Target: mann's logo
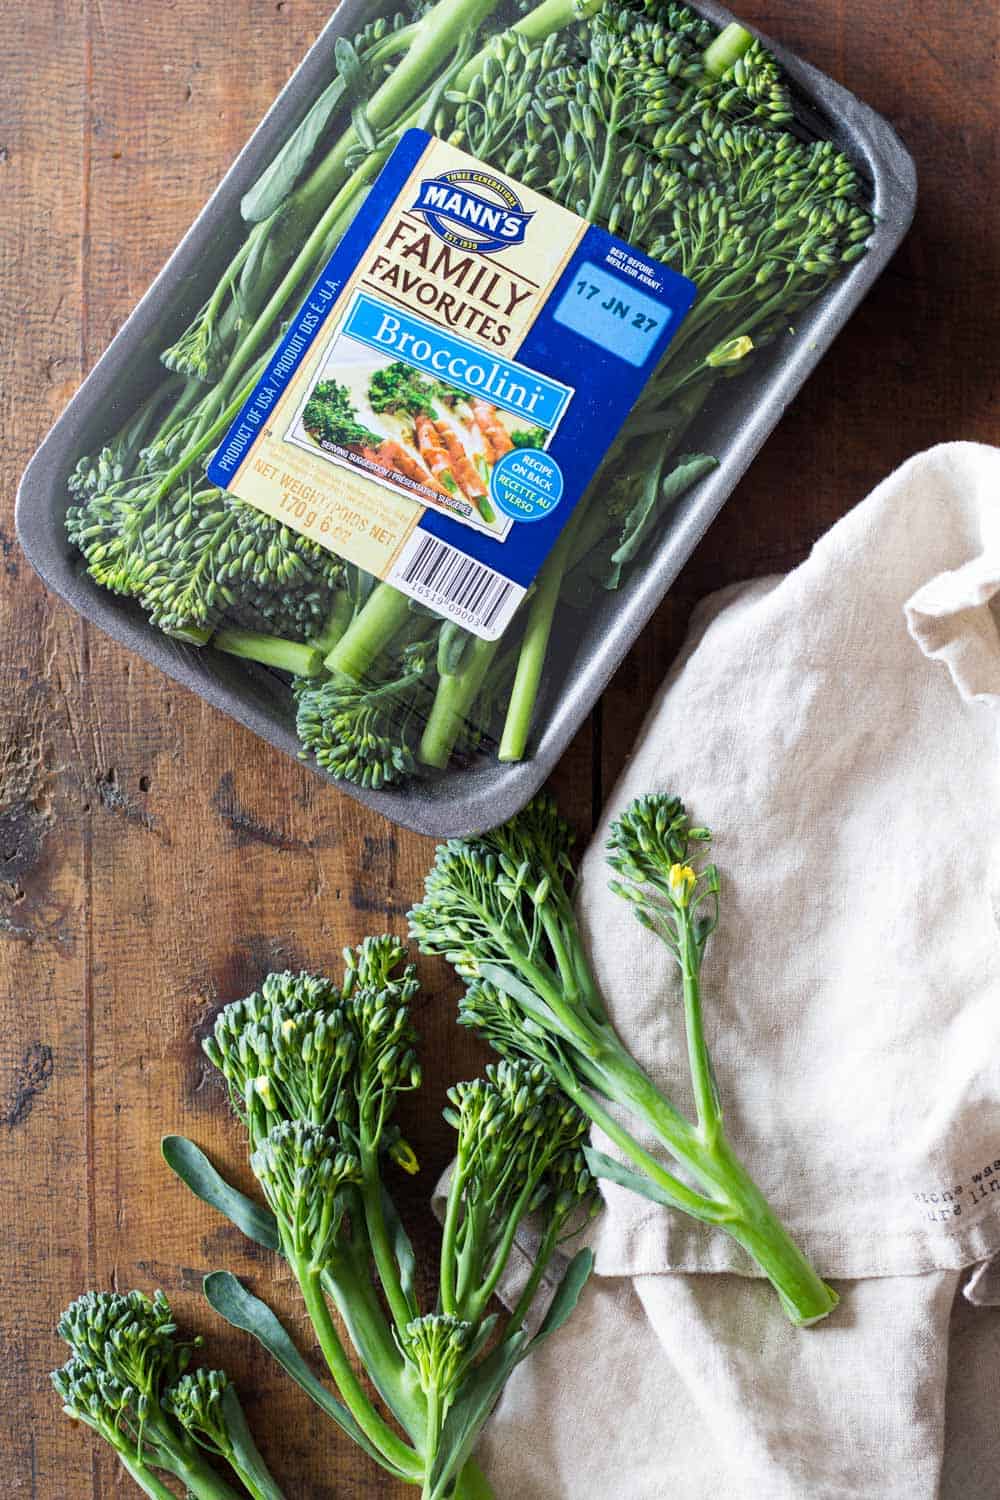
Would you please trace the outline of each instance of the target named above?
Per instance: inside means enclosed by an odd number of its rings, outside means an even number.
[[[524,241],[527,226],[534,214],[525,210],[520,200],[507,183],[480,168],[460,168],[447,171],[437,177],[423,180],[411,212],[421,215],[434,233],[447,243],[461,250],[490,254]]]

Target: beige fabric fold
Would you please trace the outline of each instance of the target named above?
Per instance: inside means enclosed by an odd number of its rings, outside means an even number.
[[[722,918],[703,973],[706,1026],[734,1146],[844,1302],[820,1328],[794,1331],[748,1260],[725,1236],[611,1186],[593,1233],[598,1272],[565,1330],[516,1371],[484,1441],[483,1460],[500,1493],[522,1500],[930,1500],[941,1492],[950,1314],[968,1269],[1000,1252],[1000,631],[1000,452],[956,443],[914,458],[843,519],[792,574],[729,590],[702,605],[583,863],[579,911],[614,1022],[638,1058],[678,1104],[690,1107],[682,1018],[670,956],[608,891],[604,847],[610,822],[636,794],[672,790],[712,829],[723,883]],[[964,1361],[982,1318],[984,1359],[1000,1359],[995,1316],[970,1304],[992,1298],[996,1271],[980,1271],[962,1300]],[[981,1472],[982,1436],[963,1427],[963,1410],[949,1413],[948,1485]],[[963,1383],[965,1409],[977,1424],[998,1381],[995,1365]]]
[[[944,1433],[947,1332],[958,1273],[947,1271],[911,1278],[883,1278],[836,1284],[845,1301],[837,1316],[804,1335],[779,1316],[765,1282],[726,1274],[594,1279],[565,1327],[517,1370],[476,1452],[498,1495],[514,1500],[846,1500],[917,1500],[937,1493]],[[987,1500],[994,1491],[969,1491],[962,1500]]]

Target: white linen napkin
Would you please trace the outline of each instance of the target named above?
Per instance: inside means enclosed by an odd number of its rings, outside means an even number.
[[[670,955],[608,890],[604,848],[610,822],[636,794],[659,790],[680,794],[696,822],[711,827],[723,884],[722,915],[702,972],[706,1026],[733,1144],[819,1269],[839,1287],[843,1305],[819,1328],[795,1331],[743,1252],[721,1233],[611,1186],[593,1234],[598,1271],[568,1327],[515,1373],[480,1450],[498,1492],[523,1500],[858,1500],[931,1500],[942,1475],[949,1317],[964,1272],[1000,1251],[1000,629],[1000,451],[954,443],[912,459],[839,523],[791,575],[725,591],[699,608],[688,644],[653,705],[637,747],[584,862],[578,908],[609,1010],[626,1043],[677,1104],[689,1104],[683,1019]]]

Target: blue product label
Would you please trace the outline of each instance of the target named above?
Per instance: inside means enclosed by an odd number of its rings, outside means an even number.
[[[343,239],[318,277],[209,466],[211,480],[489,640],[505,629],[691,306],[696,290],[688,279],[445,142],[411,129],[397,145]]]
[[[622,277],[588,261],[582,265],[574,282],[566,288],[553,314],[555,321],[596,345],[613,349],[616,354],[638,368],[644,367],[662,332],[667,328],[674,314],[672,309],[650,295],[623,281]]]
[[[378,352],[394,355],[434,380],[443,380],[474,397],[483,398],[531,424],[536,424],[550,431],[555,427],[572,394],[571,389],[524,366],[495,357],[473,343],[441,331],[425,321],[361,293],[343,323],[343,334]]]
[[[553,455],[542,450],[527,449],[510,452],[501,457],[491,471],[490,494],[501,512],[515,521],[539,521],[553,513],[565,490],[562,472]]]

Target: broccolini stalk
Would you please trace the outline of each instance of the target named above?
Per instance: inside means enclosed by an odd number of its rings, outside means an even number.
[[[163,1408],[201,1447],[225,1460],[255,1500],[282,1500],[281,1494],[254,1442],[235,1388],[224,1371],[202,1369],[185,1373],[178,1382],[166,1391],[163,1400]]]
[[[390,644],[407,622],[410,612],[410,599],[383,581],[375,587],[365,604],[327,658],[325,665],[331,673],[342,675],[358,683],[363,682],[376,659]]]
[[[309,678],[318,676],[322,670],[322,656],[315,647],[287,641],[256,632],[227,628],[217,632],[211,640],[215,648],[233,656],[282,670],[298,677]]]
[[[422,764],[443,769],[448,763],[456,743],[464,732],[500,646],[500,641],[489,641],[465,635],[464,649],[454,667],[440,672],[437,689],[420,743],[418,755]]]
[[[127,1294],[88,1292],[64,1312],[57,1329],[72,1351],[70,1360],[51,1379],[68,1415],[92,1428],[114,1449],[127,1472],[152,1500],[172,1500],[173,1493],[158,1476],[165,1473],[181,1480],[194,1500],[238,1500],[238,1492],[215,1471],[203,1455],[204,1448],[224,1459],[255,1500],[282,1500],[282,1494],[257,1451],[233,1387],[221,1371],[184,1373],[199,1340],[186,1345],[178,1341],[171,1309],[162,1291],[151,1299],[136,1290]]]
[[[549,796],[543,795],[494,833],[442,845],[427,880],[425,900],[410,913],[411,932],[425,952],[444,955],[470,985],[459,1009],[462,1022],[479,1030],[502,1055],[541,1062],[567,1096],[603,1130],[632,1164],[629,1168],[591,1149],[586,1156],[593,1172],[727,1231],[751,1254],[775,1288],[791,1321],[804,1326],[826,1317],[838,1300],[801,1253],[737,1158],[728,1142],[703,1030],[699,981],[705,948],[718,919],[719,878],[715,867],[697,860],[711,838],[706,829],[692,828],[678,799],[654,795],[634,802],[612,831],[610,862],[620,877],[612,889],[632,903],[638,917],[667,943],[680,969],[696,1117],[692,1123],[651,1081],[615,1033],[594,979],[573,911],[572,834]],[[609,1103],[626,1108],[699,1186],[693,1189],[649,1153],[608,1110]]]
[[[528,609],[524,634],[498,751],[498,759],[503,762],[520,761],[525,752],[535,704],[544,666],[551,629],[567,566],[590,503],[590,497],[584,496],[556,542],[539,575]]]
[[[713,77],[720,78],[739,62],[753,41],[751,34],[737,23],[730,23],[717,35],[704,52],[704,70]]]
[[[207,1278],[206,1295],[220,1313],[258,1338],[329,1415],[390,1473],[420,1488],[424,1500],[489,1500],[491,1490],[469,1457],[478,1434],[514,1365],[568,1316],[590,1269],[590,1252],[579,1252],[535,1338],[522,1326],[535,1294],[559,1247],[593,1212],[597,1192],[581,1148],[589,1121],[556,1087],[543,1066],[512,1062],[488,1068],[485,1078],[454,1088],[446,1117],[458,1132],[457,1166],[450,1185],[436,1309],[422,1312],[416,1293],[415,1258],[383,1179],[388,1160],[415,1171],[416,1161],[392,1119],[399,1095],[421,1083],[410,1010],[417,984],[398,941],[382,936],[345,952],[346,972],[340,985],[315,974],[269,974],[257,993],[222,1010],[205,1052],[225,1076],[235,1109],[249,1131],[252,1167],[268,1206],[262,1210],[224,1183],[192,1144],[171,1137],[164,1155],[193,1189],[261,1242],[281,1251],[294,1274],[341,1401],[316,1382],[272,1313],[222,1271]],[[501,1328],[488,1309],[529,1216],[541,1243],[536,1265],[517,1307]],[[352,1365],[330,1306],[339,1313],[361,1363],[398,1424],[398,1430],[378,1412]]]

